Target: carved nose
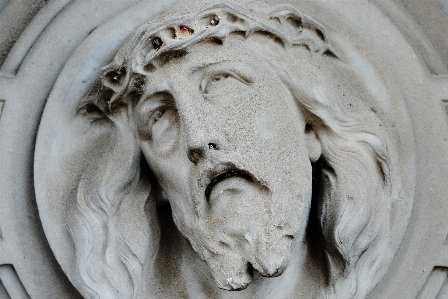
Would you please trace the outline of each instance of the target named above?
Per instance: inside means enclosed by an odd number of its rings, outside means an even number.
[[[201,145],[196,147],[192,147],[188,148],[187,152],[187,156],[190,161],[195,164],[197,164],[200,160],[205,158],[207,155],[207,151],[219,150],[219,148],[217,144],[212,142],[205,145]]]

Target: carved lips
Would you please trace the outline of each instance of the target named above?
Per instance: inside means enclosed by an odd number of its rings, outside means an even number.
[[[245,170],[240,169],[231,163],[221,163],[216,165],[213,169],[206,174],[207,180],[210,182],[206,185],[205,192],[205,197],[207,201],[210,201],[210,196],[214,188],[221,183],[226,180],[235,179],[234,181],[239,181],[243,180],[249,183],[257,183],[261,184],[251,173]]]
[[[205,186],[204,196],[206,201],[210,204],[215,204],[213,200],[225,193],[234,195],[240,191],[247,190],[247,184],[256,186],[262,190],[269,190],[269,188],[248,171],[240,168],[229,162],[217,163],[213,168],[203,172],[199,181],[201,186]]]

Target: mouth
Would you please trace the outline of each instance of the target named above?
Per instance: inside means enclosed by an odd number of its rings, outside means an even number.
[[[230,179],[234,178],[245,181],[248,183],[255,183],[267,188],[265,184],[256,179],[251,173],[245,170],[241,169],[237,167],[232,163],[218,163],[212,170],[207,173],[206,177],[207,182],[204,194],[207,201],[210,201],[210,196],[214,188],[221,183]]]
[[[254,180],[253,176],[251,176],[248,172],[241,170],[233,170],[221,174],[214,178],[207,186],[205,190],[205,197],[208,202],[210,199],[210,195],[215,186],[224,181],[231,178],[239,178],[245,180],[249,182],[253,182]]]

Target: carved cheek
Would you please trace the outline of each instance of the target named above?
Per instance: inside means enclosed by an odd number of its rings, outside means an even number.
[[[276,118],[275,118],[271,116],[266,116],[264,117],[260,117],[256,119],[255,120],[255,127],[259,135],[260,135],[265,138],[270,139],[274,138],[277,134],[278,123]]]

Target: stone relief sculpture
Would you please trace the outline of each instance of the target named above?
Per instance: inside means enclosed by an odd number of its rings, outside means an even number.
[[[63,269],[81,294],[87,298],[165,298],[171,296],[198,298],[274,298],[299,298],[303,296],[329,298],[365,298],[385,274],[403,237],[413,200],[411,173],[404,173],[399,150],[402,145],[377,103],[384,100],[379,92],[372,91],[347,61],[347,52],[330,40],[332,29],[289,5],[264,5],[262,9],[218,2],[189,12],[178,8],[144,24],[125,42],[84,95],[68,102],[47,106],[40,128],[35,158],[36,190],[40,212],[51,245]],[[44,219],[53,217],[65,225],[53,229]]]

